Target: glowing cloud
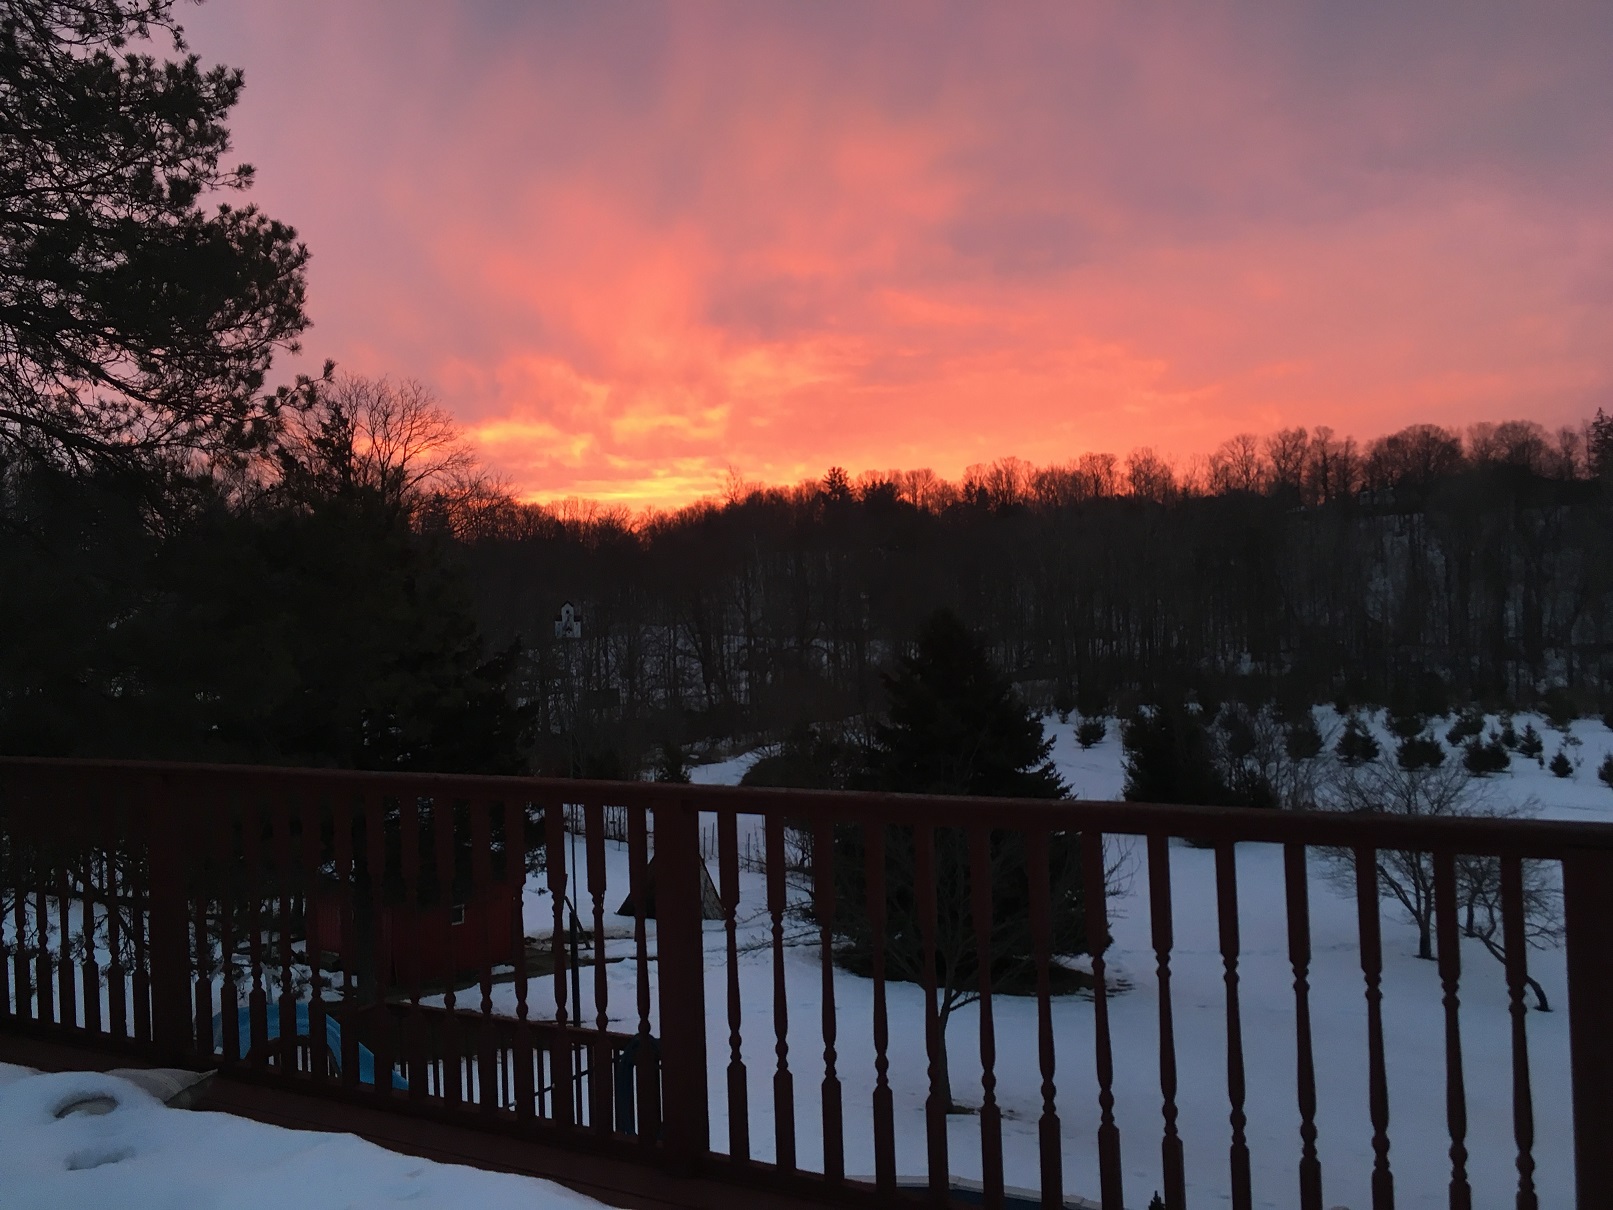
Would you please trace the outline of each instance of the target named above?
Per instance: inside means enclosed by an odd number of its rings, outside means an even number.
[[[309,356],[432,382],[492,462],[526,495],[670,504],[715,491],[731,466],[750,479],[787,480],[828,466],[931,466],[945,475],[1001,454],[1055,462],[1092,448],[1202,453],[1236,430],[1317,423],[1366,436],[1417,419],[1457,422],[1516,414],[1566,423],[1613,396],[1613,6],[1434,3],[1399,12],[1247,3],[1159,11],[1137,6],[587,6],[288,2],[271,6],[207,5],[188,22],[198,52],[248,69],[237,146],[261,170],[257,201],[300,228],[315,252]]]

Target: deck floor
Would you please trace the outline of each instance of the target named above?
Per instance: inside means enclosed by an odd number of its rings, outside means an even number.
[[[425,1159],[550,1180],[621,1210],[666,1210],[696,1208],[753,1207],[757,1210],[803,1210],[824,1205],[757,1188],[670,1173],[662,1168],[481,1131],[250,1082],[221,1073],[211,1083],[200,1109],[227,1113],[286,1128],[352,1134],[382,1147]],[[0,1029],[0,1061],[46,1071],[97,1070],[143,1065],[132,1058]]]

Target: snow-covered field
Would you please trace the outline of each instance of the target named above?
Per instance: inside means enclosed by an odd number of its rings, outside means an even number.
[[[1272,845],[1239,846],[1240,996],[1256,1206],[1287,1210],[1298,1203],[1299,1125],[1292,994],[1281,852]],[[1216,924],[1213,852],[1174,846],[1172,991],[1180,1082],[1178,1102],[1191,1203],[1214,1206],[1228,1198],[1229,1101],[1227,1097],[1224,973]],[[1335,890],[1319,857],[1311,865],[1311,998],[1319,1106],[1317,1117],[1326,1204],[1360,1208],[1370,1205],[1371,1139],[1367,1089],[1366,1012],[1354,900]],[[1448,1177],[1443,1009],[1435,964],[1415,958],[1416,934],[1394,906],[1383,905],[1384,1009],[1396,1203],[1404,1208],[1445,1206]],[[1127,887],[1117,898],[1108,973],[1121,987],[1109,1000],[1127,1204],[1140,1210],[1161,1186],[1156,974],[1151,942],[1146,869],[1138,850]],[[1508,1002],[1500,965],[1474,940],[1463,949],[1462,1023],[1467,1089],[1469,1171],[1477,1207],[1511,1206],[1516,1185]],[[772,1155],[772,1075],[776,1065],[769,924],[760,874],[742,875],[740,979],[753,1154]],[[1009,1183],[1032,1187],[1038,1184],[1037,1124],[1041,1103],[1034,999],[1001,996],[995,1001],[997,1098],[1005,1111],[1004,1145]],[[1535,1178],[1542,1206],[1566,1206],[1573,1200],[1566,1012],[1527,1014],[1535,1118]],[[1054,1008],[1066,1192],[1097,1197],[1097,1108],[1091,1000],[1061,997]],[[820,1164],[821,970],[815,939],[803,936],[787,952],[789,1038],[800,1164]],[[1515,756],[1511,772],[1486,780],[1491,802],[1533,803],[1542,817],[1613,821],[1613,793],[1594,774],[1613,737],[1597,720],[1575,723],[1581,767],[1567,780]],[[872,1173],[872,995],[870,982],[836,972],[837,1070],[845,1090],[847,1171]],[[921,992],[894,982],[888,989],[891,1019],[890,1078],[895,1091],[899,1172],[918,1176],[926,1170],[923,1104],[926,1086]],[[726,1147],[726,1071],[729,1058],[724,929],[714,921],[706,926],[708,1045],[714,1147]],[[1118,799],[1124,777],[1118,732],[1085,752],[1073,740],[1073,725],[1050,721],[1055,761],[1081,798]],[[978,1017],[968,1008],[954,1019],[949,1036],[954,1085],[961,1100],[979,1087]],[[979,1119],[961,1114],[949,1123],[951,1162],[956,1175],[979,1176]],[[632,961],[608,965],[609,1018],[630,1030],[635,1023]],[[1564,963],[1559,950],[1534,950],[1528,962],[1558,1009],[1565,1000]],[[695,770],[697,781],[736,782],[749,761],[741,758]],[[536,895],[527,904],[533,932],[549,931],[551,904]],[[609,908],[615,908],[626,855],[611,848]],[[1539,718],[1517,717],[1542,731],[1548,760],[1560,739]],[[583,1020],[596,1014],[591,968],[583,981]],[[553,1011],[548,982],[533,989],[534,1011]],[[1338,725],[1330,710],[1318,711],[1324,735]],[[613,956],[632,952],[625,939],[607,947]]]
[[[40,1073],[0,1063],[0,1204],[9,1210],[278,1210],[290,1205],[309,1210],[373,1210],[406,1204],[419,1210],[580,1210],[600,1204],[545,1181],[420,1160],[371,1145],[351,1136],[282,1129],[223,1114],[172,1109],[127,1081],[98,1073]],[[116,1102],[110,1113],[55,1115],[70,1104],[98,1095]]]

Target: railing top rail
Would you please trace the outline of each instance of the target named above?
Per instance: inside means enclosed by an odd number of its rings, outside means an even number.
[[[564,804],[590,802],[641,809],[683,804],[706,810],[837,821],[956,826],[991,825],[1010,829],[1095,830],[1113,834],[1347,847],[1404,848],[1551,859],[1576,851],[1613,851],[1613,824],[1525,818],[1407,816],[1103,801],[984,798],[861,791],[808,790],[462,774],[423,773],[0,756],[0,789],[7,774],[113,776],[156,788],[195,792],[255,786],[422,796]]]

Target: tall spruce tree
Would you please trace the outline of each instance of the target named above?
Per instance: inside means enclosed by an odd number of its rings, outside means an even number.
[[[1018,700],[1009,681],[992,667],[983,646],[953,613],[943,610],[933,615],[920,632],[914,654],[903,658],[895,675],[884,678],[890,705],[887,721],[877,727],[869,762],[870,777],[877,788],[920,793],[1047,798],[1066,797],[1069,790],[1048,760],[1053,742],[1044,735],[1042,723]]]
[[[1038,718],[1018,700],[1008,679],[993,668],[983,645],[952,613],[942,610],[923,626],[914,650],[884,682],[890,701],[889,718],[877,728],[863,779],[871,789],[929,794],[1041,798],[1064,798],[1069,791],[1048,760],[1051,745]],[[1030,877],[1037,876],[1023,832],[992,828],[990,811],[982,810],[978,828],[937,827],[925,830],[933,844],[936,1011],[941,1040],[936,1062],[936,1091],[946,1109],[954,1108],[945,1043],[947,1024],[955,1010],[977,999],[981,971],[971,893],[980,852],[991,887],[991,977],[996,994],[1020,994],[1033,988],[1036,966],[1030,920]],[[858,972],[870,970],[875,937],[867,900],[882,883],[869,861],[870,832],[878,827],[883,844],[884,958],[888,977],[921,983],[926,975],[925,928],[916,893],[920,829],[900,826],[848,825],[835,828],[833,850],[835,904],[832,925],[839,962]],[[1055,833],[1048,836],[1052,953],[1070,955],[1088,951],[1080,840],[1075,834]],[[1055,978],[1065,985],[1081,978],[1055,965]]]

